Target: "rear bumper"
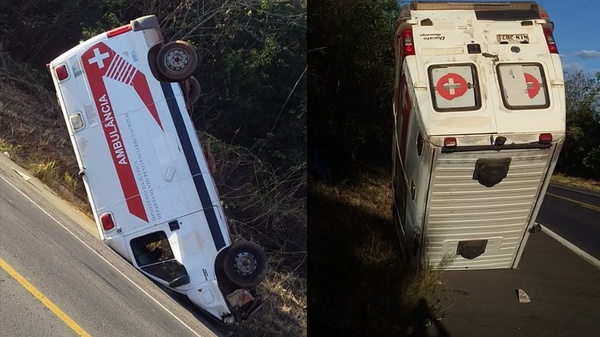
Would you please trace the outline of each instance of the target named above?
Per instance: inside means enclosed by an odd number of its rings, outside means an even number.
[[[547,149],[551,147],[553,143],[546,143],[544,144],[536,142],[537,143],[516,144],[494,145],[478,145],[468,146],[444,147],[442,149],[442,153],[468,152],[475,151],[489,151],[491,150],[496,151],[509,150],[532,149]]]

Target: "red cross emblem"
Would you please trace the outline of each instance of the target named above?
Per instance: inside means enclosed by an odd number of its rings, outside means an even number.
[[[528,94],[528,95],[532,100],[539,93],[540,89],[540,84],[536,77],[528,73],[524,73]]]
[[[444,99],[449,100],[459,97],[465,94],[468,89],[468,85],[465,79],[461,76],[455,73],[448,73],[439,79],[436,85],[436,90]]]

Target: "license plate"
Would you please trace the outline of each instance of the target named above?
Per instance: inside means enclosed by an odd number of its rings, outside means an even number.
[[[496,36],[499,43],[508,43],[513,42],[524,43],[528,43],[529,39],[527,34],[500,34]]]

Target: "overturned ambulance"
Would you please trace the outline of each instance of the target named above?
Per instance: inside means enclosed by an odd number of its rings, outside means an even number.
[[[396,65],[393,107],[395,126],[393,141],[393,217],[404,254],[410,261],[438,266],[441,261],[449,261],[441,267],[451,269],[484,269],[517,267],[530,233],[536,229],[535,220],[565,137],[565,98],[562,66],[553,35],[553,24],[542,7],[533,2],[475,3],[415,1],[403,7],[398,20],[395,43]]]
[[[245,319],[263,303],[255,288],[264,279],[267,268],[267,257],[260,247],[248,241],[232,242],[217,190],[186,106],[198,96],[199,85],[191,75],[197,66],[197,52],[184,41],[164,42],[156,16],[145,16],[85,41],[56,58],[48,66],[53,79],[100,236],[103,241],[151,279],[176,292],[185,295],[198,307],[227,325]]]

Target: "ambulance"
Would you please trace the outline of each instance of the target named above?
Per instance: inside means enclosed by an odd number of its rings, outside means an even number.
[[[415,265],[458,270],[517,268],[530,233],[540,229],[535,222],[565,137],[565,99],[563,73],[557,47],[553,35],[553,24],[545,10],[536,2],[429,2],[413,1],[402,8],[398,19],[395,40],[396,65],[393,104],[394,124],[393,149],[393,218],[405,259]]]
[[[223,210],[207,161],[186,108],[198,95],[199,85],[191,76],[197,65],[197,55],[193,47],[184,41],[164,42],[156,16],[145,16],[83,42],[53,60],[48,66],[54,83],[101,240],[152,280],[178,293],[185,295],[197,306],[225,325],[244,320],[263,303],[255,287],[264,279],[267,268],[267,257],[259,246],[248,241],[232,242]]]

